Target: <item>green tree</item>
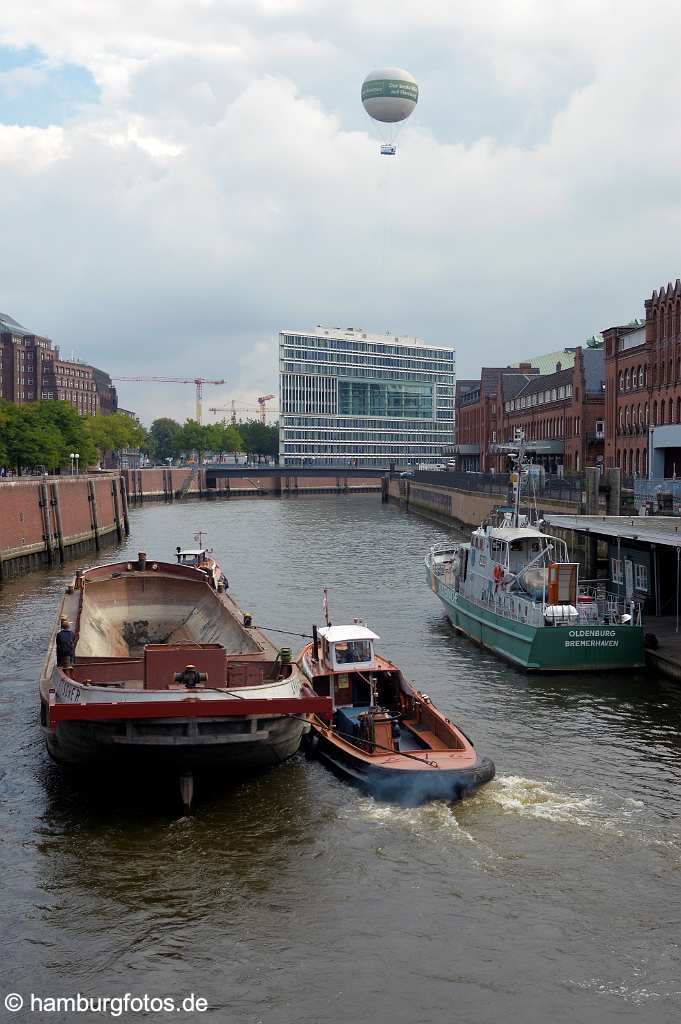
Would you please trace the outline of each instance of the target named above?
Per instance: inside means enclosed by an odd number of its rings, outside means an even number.
[[[180,439],[180,448],[187,456],[196,451],[199,457],[199,462],[203,462],[203,456],[207,450],[211,448],[213,439],[211,435],[212,427],[205,427],[198,423],[196,420],[189,418],[181,428]]]
[[[259,463],[263,456],[277,457],[278,451],[278,426],[268,426],[261,423],[257,420],[251,420],[244,423],[239,423],[238,429],[244,443],[244,448],[249,458],[257,454]]]
[[[44,467],[49,470],[55,470],[61,465],[64,442],[59,429],[40,415],[37,402],[22,406],[10,405],[7,413],[3,441],[9,461],[20,475],[23,469]]]
[[[37,418],[46,425],[56,427],[61,437],[61,446],[59,466],[68,466],[70,462],[70,452],[76,452],[80,455],[79,466],[84,469],[97,461],[97,451],[89,433],[84,419],[69,402],[54,400],[48,400],[35,403]]]
[[[212,451],[216,454],[227,453],[231,453],[244,450],[244,441],[235,425],[227,424],[224,420],[209,427],[211,444],[209,446]]]
[[[175,458],[179,455],[182,448],[181,442],[182,426],[172,418],[163,417],[153,421],[149,431],[150,447],[152,457],[158,461],[164,461],[170,458]]]
[[[101,458],[108,451],[116,451],[127,448],[140,448],[146,443],[147,437],[146,432],[137,419],[120,412],[109,415],[99,415],[86,417],[84,421],[85,427]]]

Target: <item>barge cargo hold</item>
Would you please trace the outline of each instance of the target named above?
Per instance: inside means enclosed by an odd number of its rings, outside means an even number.
[[[70,765],[102,764],[179,770],[185,776],[206,768],[226,781],[232,774],[269,767],[296,753],[306,727],[305,714],[326,710],[330,700],[316,696],[301,671],[251,623],[216,576],[197,566],[151,561],[141,553],[137,560],[108,564],[77,572],[72,584],[66,588],[40,681],[41,722],[49,752],[56,761]],[[77,642],[71,664],[58,666],[54,641],[62,618],[72,622]]]

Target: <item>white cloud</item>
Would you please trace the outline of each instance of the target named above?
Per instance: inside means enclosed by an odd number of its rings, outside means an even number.
[[[19,173],[19,177],[24,178],[27,185],[33,175],[56,160],[65,158],[70,150],[64,130],[59,126],[54,125],[44,129],[30,126],[6,125],[0,124],[0,164],[13,165]],[[20,181],[16,181],[14,186],[18,189],[22,187]],[[3,202],[0,198],[0,210]]]
[[[245,403],[276,389],[273,340],[279,328],[328,322],[419,334],[435,342],[458,344],[460,373],[582,340],[594,331],[637,314],[651,289],[681,273],[678,244],[681,201],[679,14],[676,5],[658,0],[644,8],[611,0],[431,2],[414,5],[306,2],[214,3],[204,0],[97,4],[56,0],[36,8],[8,0],[2,41],[42,49],[49,60],[82,63],[102,86],[102,99],[65,124],[44,129],[0,125],[0,204],[4,241],[2,308],[113,372],[225,377],[218,404]],[[412,67],[423,86],[419,109],[402,134],[398,159],[381,160],[358,101],[359,83],[370,66],[392,61]],[[121,386],[122,403],[150,414],[193,412],[193,389]]]

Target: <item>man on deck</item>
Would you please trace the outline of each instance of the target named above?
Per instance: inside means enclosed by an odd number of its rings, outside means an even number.
[[[61,628],[56,637],[57,665],[61,667],[69,667],[72,663],[76,641],[75,634],[70,627],[70,622],[65,618],[61,618]]]

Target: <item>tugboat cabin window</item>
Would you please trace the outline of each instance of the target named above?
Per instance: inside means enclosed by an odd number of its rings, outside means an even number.
[[[195,549],[191,550],[177,550],[177,559],[179,564],[191,566],[197,566],[206,560],[207,554],[206,549]]]
[[[319,630],[324,646],[324,656],[327,663],[332,670],[346,671],[354,667],[361,670],[372,666],[374,661],[374,654],[373,641],[377,639],[377,635],[363,625],[355,623],[347,626],[335,626],[323,627]]]
[[[371,662],[373,659],[371,642],[367,640],[352,640],[354,641],[336,642],[335,646],[336,664],[350,664],[366,662]]]

